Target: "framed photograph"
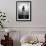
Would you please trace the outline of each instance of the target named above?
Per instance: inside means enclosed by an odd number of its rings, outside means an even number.
[[[16,1],[16,21],[31,21],[31,1]]]

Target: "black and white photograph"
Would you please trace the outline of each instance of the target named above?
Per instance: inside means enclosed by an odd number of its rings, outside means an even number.
[[[19,21],[31,21],[31,1],[16,1],[16,20]]]

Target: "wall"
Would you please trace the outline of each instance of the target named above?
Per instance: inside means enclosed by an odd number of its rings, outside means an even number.
[[[13,32],[9,32],[9,36],[12,40],[13,38],[13,46],[20,46],[19,34],[20,33],[15,31]],[[5,40],[4,34],[5,35],[7,35],[7,33],[3,31],[0,31],[0,45],[1,43],[1,39]]]
[[[12,30],[10,31],[22,31],[20,32],[22,35],[26,33],[27,34],[28,32],[35,31],[39,31],[37,32],[41,31],[45,31],[46,34],[46,0],[32,0],[32,21],[30,22],[31,21],[26,22],[28,21],[24,22],[22,22],[16,21],[16,1],[18,0],[0,0],[0,10],[4,11],[5,13],[6,11],[7,20],[6,21],[8,22],[5,22],[5,27],[9,27],[7,28]],[[24,31],[25,33],[22,32]],[[25,31],[26,31],[27,32],[25,32]],[[17,34],[16,33],[16,35],[17,35]]]
[[[0,0],[0,10],[4,11],[5,12],[6,12],[7,19],[8,21],[5,26],[8,27],[46,27],[46,6],[45,3],[46,5],[46,0],[42,1],[44,0],[32,0],[32,21],[30,22],[31,21],[25,22],[19,22],[17,21],[16,23],[16,0]]]
[[[13,46],[20,46],[21,45],[20,41],[23,37],[24,36],[30,36],[31,37],[32,36],[36,38],[37,39],[38,37],[39,42],[44,41],[45,32],[46,32],[46,31],[12,31],[13,32],[9,32],[9,38],[10,36],[13,40]],[[7,33],[3,31],[4,32],[0,31],[0,42],[1,44],[1,39],[5,39],[4,36],[5,35],[7,35]]]

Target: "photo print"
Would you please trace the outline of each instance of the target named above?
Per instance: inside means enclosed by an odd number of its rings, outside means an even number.
[[[16,1],[16,20],[19,21],[31,21],[31,1]]]

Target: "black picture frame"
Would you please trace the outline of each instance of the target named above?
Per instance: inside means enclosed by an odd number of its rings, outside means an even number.
[[[16,1],[16,21],[31,21],[31,1]],[[25,7],[25,11],[24,9]]]

